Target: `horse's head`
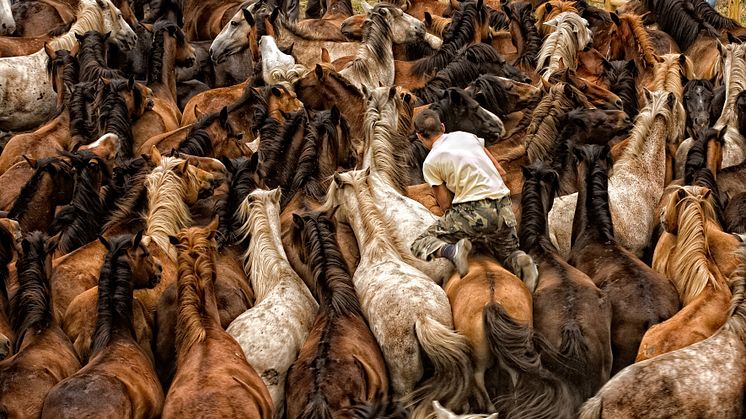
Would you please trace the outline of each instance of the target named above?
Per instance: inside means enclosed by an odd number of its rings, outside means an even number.
[[[164,48],[171,49],[175,49],[175,63],[184,67],[190,67],[197,61],[196,51],[190,42],[186,41],[183,31],[175,23],[165,20],[157,21],[153,28],[153,43],[156,44],[159,37],[163,37]]]
[[[684,89],[684,105],[687,115],[687,127],[690,131],[690,135],[699,130],[710,127],[710,110],[713,97],[713,86],[711,82],[707,80],[690,80],[686,85]]]
[[[303,103],[298,99],[294,91],[290,89],[284,84],[279,84],[271,86],[267,102],[267,109],[268,115],[272,115],[278,113],[286,115],[296,111],[303,107]]]
[[[363,33],[363,29],[364,23],[367,17],[367,12],[362,14],[354,15],[344,19],[340,27],[342,34],[346,37],[351,40],[361,40]]]
[[[50,44],[45,42],[44,49],[49,59],[48,64],[48,72],[54,90],[57,94],[57,104],[58,110],[63,105],[65,100],[69,97],[72,86],[78,82],[79,64],[76,57],[80,44],[76,42],[70,51],[64,50],[54,51]]]
[[[104,161],[111,172],[115,163],[115,158],[120,146],[120,138],[115,134],[108,132],[92,143],[87,145],[81,146],[79,150],[84,151],[88,151],[94,154]]]
[[[447,131],[454,131],[458,130],[472,133],[484,139],[487,144],[493,143],[499,140],[505,133],[505,128],[500,118],[493,113],[481,107],[477,101],[466,94],[462,89],[456,88],[448,88],[441,99],[431,105],[431,109],[436,110],[440,115],[441,120],[445,125]]]
[[[329,188],[327,194],[326,200],[321,210],[333,213],[339,221],[347,222],[349,216],[347,212],[351,206],[346,204],[355,196],[357,190],[363,185],[367,186],[368,178],[370,174],[370,169],[362,170],[350,171],[334,174]]]
[[[130,117],[135,118],[144,114],[147,110],[151,110],[154,105],[154,95],[151,89],[143,83],[136,82],[132,76],[128,80],[120,79],[113,79],[111,80],[104,78],[100,80],[104,88],[102,91],[106,94],[114,94],[118,95],[124,99]]]
[[[122,12],[113,4],[111,0],[96,0],[97,5],[101,9],[103,17],[103,23],[104,33],[111,33],[109,40],[122,50],[125,51],[130,49],[135,46],[137,40],[137,36],[133,30],[124,18]]]
[[[374,15],[379,15],[383,17],[390,26],[392,35],[392,41],[397,44],[402,44],[412,42],[423,39],[425,34],[425,26],[421,21],[414,17],[405,13],[399,8],[390,4],[384,3],[379,3],[370,11],[369,18]]]
[[[15,32],[16,26],[13,16],[10,0],[0,0],[0,35],[11,35]]]
[[[625,112],[621,110],[604,110],[596,108],[578,108],[566,113],[562,119],[563,124],[565,129],[574,129],[574,132],[588,131],[592,129],[599,129],[603,131],[606,138],[611,138],[627,131],[632,128],[632,122]]]
[[[213,41],[209,49],[210,56],[214,63],[218,64],[224,62],[227,57],[242,51],[249,46],[249,37],[252,31],[252,27],[256,25],[252,13],[247,9],[241,8],[222,29]]]
[[[150,240],[143,240],[143,232],[139,231],[136,235],[132,236],[126,248],[126,254],[132,273],[132,282],[135,289],[153,288],[160,282],[162,271],[162,264],[150,254],[147,244]]]
[[[35,160],[27,159],[30,165],[38,171],[41,170],[46,172],[52,179],[53,190],[49,192],[56,204],[61,205],[69,203],[72,198],[75,182],[73,166],[65,159],[52,157]]]

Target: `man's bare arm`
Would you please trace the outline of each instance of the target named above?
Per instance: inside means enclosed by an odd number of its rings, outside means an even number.
[[[492,162],[496,169],[500,175],[500,176],[504,178],[507,174],[506,172],[488,149],[484,148],[485,153]]]
[[[432,186],[433,192],[435,196],[437,202],[440,208],[445,211],[451,207],[452,197],[451,193],[444,184],[439,184],[441,185]]]

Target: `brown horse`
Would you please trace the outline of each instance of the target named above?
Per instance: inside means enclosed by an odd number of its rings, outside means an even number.
[[[561,258],[547,235],[547,215],[551,207],[558,185],[558,175],[545,163],[540,161],[523,168],[524,186],[522,192],[522,213],[519,240],[521,246],[539,266],[539,281],[533,296],[534,310],[534,327],[536,332],[547,338],[553,348],[571,361],[570,365],[547,365],[571,385],[570,397],[573,413],[609,379],[612,365],[611,334],[611,305],[605,293],[598,288],[587,275],[570,265]]]
[[[20,236],[20,230],[17,222],[7,219],[2,219],[0,222],[0,361],[13,354],[12,346],[15,339],[15,335],[8,314],[10,311],[10,302],[7,287],[10,273],[7,265],[15,258],[18,241],[16,235]]]
[[[707,228],[713,228],[712,221],[717,223],[709,189],[697,186],[679,187],[670,197],[662,217],[666,231],[657,244],[653,258],[653,268],[666,276],[676,285],[683,307],[676,315],[662,323],[654,326],[647,331],[641,342],[636,362],[652,358],[661,354],[685,347],[710,337],[727,321],[727,311],[732,297],[726,279],[717,267],[710,252],[707,239]]]
[[[639,416],[688,418],[701,417],[738,418],[744,415],[743,397],[746,384],[746,303],[746,245],[742,244],[738,250],[739,267],[731,280],[733,298],[728,311],[729,315],[725,325],[710,338],[687,347],[629,366],[614,377],[592,398],[581,408],[580,419],[635,417]]]
[[[674,285],[666,278],[643,263],[633,254],[619,245],[615,240],[607,192],[608,179],[607,170],[611,164],[608,155],[608,146],[586,145],[576,149],[578,189],[577,203],[572,228],[572,245],[569,262],[590,277],[596,285],[607,293],[612,307],[611,344],[613,356],[612,375],[634,362],[643,335],[653,325],[667,320],[679,310],[679,297]]]
[[[86,366],[51,389],[45,400],[41,418],[111,417],[124,415],[135,418],[151,418],[159,416],[164,397],[151,362],[137,343],[133,334],[133,283],[159,282],[157,263],[141,244],[142,232],[134,236],[124,235],[113,237],[108,241],[101,236],[100,239],[108,251],[99,277],[98,313],[92,347],[92,358]],[[95,391],[98,396],[94,402],[87,396],[87,391]]]
[[[252,418],[273,418],[272,400],[264,383],[254,369],[248,364],[238,343],[225,332],[221,324],[215,289],[217,248],[215,238],[217,218],[205,228],[194,227],[180,231],[177,237],[170,236],[171,243],[177,248],[178,260],[178,311],[176,316],[177,328],[176,346],[177,350],[177,365],[176,374],[165,401],[162,418],[185,417],[205,414]]]
[[[42,233],[37,231],[26,236],[22,242],[17,267],[19,288],[11,301],[10,316],[16,336],[14,344],[14,355],[0,363],[0,415],[7,417],[39,417],[43,403],[48,391],[59,382],[76,372],[80,368],[80,364],[69,340],[58,325],[53,308],[53,301],[48,279],[51,273],[51,251],[54,244]]]
[[[320,300],[319,310],[309,335],[299,354],[298,358],[289,370],[286,385],[286,413],[289,418],[322,416],[324,412],[339,413],[342,408],[361,402],[379,401],[388,391],[388,376],[383,356],[377,342],[369,329],[353,285],[352,280],[335,238],[334,220],[323,213],[316,212],[301,216],[293,214],[294,229],[301,242],[301,258],[313,272],[315,293]]]
[[[221,30],[228,22],[239,10],[243,6],[244,2],[239,0],[232,0],[227,2],[211,1],[186,0],[182,6],[182,10],[184,23],[183,28],[186,39],[191,42],[205,40],[212,40],[219,34]]]
[[[177,129],[180,125],[182,115],[177,104],[176,77],[175,68],[177,64],[189,67],[193,65],[196,59],[194,48],[185,40],[184,35],[180,28],[171,22],[162,21],[156,23],[153,27],[153,42],[148,70],[148,87],[153,91],[153,107],[138,118],[132,127],[133,137],[133,149],[138,151],[143,143],[153,136]]]

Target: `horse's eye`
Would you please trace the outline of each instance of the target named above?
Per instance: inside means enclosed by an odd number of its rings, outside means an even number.
[[[231,21],[231,25],[232,27],[236,27],[240,24],[236,21]]]
[[[580,90],[584,92],[588,90],[588,86],[587,84],[583,84],[579,87],[579,91]]]

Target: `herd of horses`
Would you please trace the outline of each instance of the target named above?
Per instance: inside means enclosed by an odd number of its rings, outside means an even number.
[[[517,418],[744,417],[746,403],[746,28],[716,12],[705,0],[630,0],[612,13],[580,0],[413,0],[367,5],[357,14],[349,0],[282,0],[0,0],[0,383],[0,418],[164,417],[329,418]],[[418,261],[409,250],[412,241],[443,213],[420,172],[428,150],[414,136],[413,117],[425,107],[437,111],[447,129],[476,133],[506,171],[521,246],[538,264],[539,282],[530,288],[478,247],[470,258],[468,275],[461,277],[447,260]]]

